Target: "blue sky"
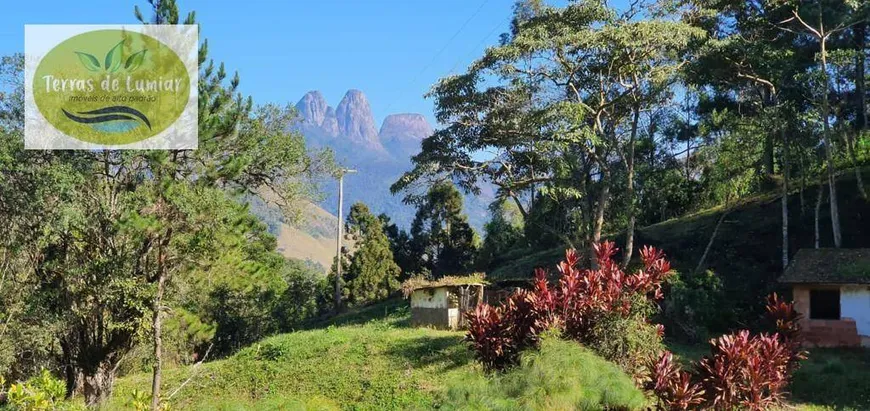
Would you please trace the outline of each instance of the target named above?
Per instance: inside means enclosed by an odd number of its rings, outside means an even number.
[[[325,0],[311,1],[289,0],[178,0],[182,12],[196,10],[202,37],[208,38],[211,56],[216,60],[225,62],[228,69],[240,71],[242,91],[253,96],[256,102],[295,103],[307,90],[320,89],[331,105],[336,106],[348,88],[362,89],[369,98],[378,126],[385,115],[400,112],[420,112],[432,120],[433,103],[422,96],[437,79],[451,72],[461,71],[488,46],[496,44],[500,33],[507,31],[514,0]],[[23,51],[23,24],[101,24],[134,23],[133,6],[137,5],[145,11],[149,6],[146,0],[41,0],[8,2],[0,16],[0,56]]]

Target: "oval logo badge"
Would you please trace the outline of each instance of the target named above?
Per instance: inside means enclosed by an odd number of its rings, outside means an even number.
[[[85,142],[106,145],[118,145],[139,142],[160,134],[180,118],[190,100],[190,79],[186,65],[170,47],[156,39],[143,33],[123,30],[108,29],[85,32],[69,38],[51,49],[38,64],[32,79],[33,99],[40,113],[46,121],[66,135]]]

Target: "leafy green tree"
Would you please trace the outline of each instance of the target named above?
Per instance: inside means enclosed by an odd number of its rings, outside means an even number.
[[[406,230],[399,228],[397,224],[393,223],[388,215],[383,213],[378,216],[384,226],[384,230],[390,243],[390,248],[393,252],[394,258],[401,271],[400,280],[408,279],[413,273],[419,272],[419,262],[414,254],[411,235]]]
[[[55,367],[59,363],[53,355],[57,348],[54,338],[56,325],[44,308],[33,304],[31,292],[36,282],[30,269],[32,263],[27,254],[18,248],[20,244],[27,242],[30,233],[18,228],[34,225],[34,212],[40,212],[50,205],[50,194],[63,195],[42,184],[55,178],[47,171],[23,175],[24,170],[33,171],[31,167],[17,162],[21,157],[34,158],[26,155],[20,142],[23,138],[23,122],[24,97],[23,54],[0,57],[0,147],[14,146],[15,150],[0,149],[0,213],[5,216],[16,216],[2,219],[7,231],[0,241],[0,258],[3,262],[0,266],[0,380],[14,381],[25,380],[45,367]],[[25,191],[1,189],[24,175],[30,189]]]
[[[621,13],[598,1],[578,1],[561,8],[541,5],[537,2],[522,2],[516,9],[510,32],[505,35],[501,45],[491,48],[463,74],[444,78],[432,89],[438,121],[448,125],[423,141],[422,152],[413,158],[415,167],[393,186],[394,191],[409,190],[417,180],[451,177],[464,189],[474,192],[482,179],[496,185],[499,197],[512,200],[526,219],[527,225],[538,225],[572,247],[577,237],[588,244],[599,242],[621,168],[625,168],[629,217],[634,219],[634,150],[642,111],[668,97],[668,88],[681,61],[682,51],[700,31],[684,23],[664,18],[639,21],[640,10],[633,7]],[[561,203],[572,200],[584,223],[573,225],[582,232],[564,232],[545,224],[546,220],[529,218],[539,191]]]
[[[382,220],[371,213],[364,203],[359,202],[352,205],[347,220],[346,229],[347,234],[354,243],[354,250],[346,270],[343,275],[346,286],[346,298],[350,304],[358,305],[380,300],[385,298],[400,287],[398,281],[401,270],[394,260],[389,241],[385,233]]]
[[[523,234],[523,224],[522,217],[514,205],[503,200],[497,200],[490,205],[491,218],[484,226],[485,236],[478,256],[478,266],[485,270],[497,266],[500,262],[500,256],[515,248],[522,246]]]
[[[815,90],[815,99],[819,107],[819,116],[823,126],[822,137],[829,194],[829,205],[834,247],[839,248],[842,242],[836,181],[837,170],[834,160],[834,138],[831,121],[832,116],[830,97],[832,88],[829,50],[832,37],[843,32],[852,25],[867,20],[865,13],[858,13],[859,2],[852,0],[820,0],[812,1],[778,0],[775,4],[780,5],[791,15],[779,23],[779,27],[788,32],[798,34],[818,44],[817,60],[818,64],[817,77],[822,86]]]
[[[462,196],[453,184],[446,181],[435,183],[420,202],[411,227],[412,247],[420,262],[421,274],[438,277],[463,273],[473,269],[478,247],[478,240],[463,211],[463,203]]]
[[[153,402],[159,401],[162,354],[161,326],[173,280],[216,262],[224,251],[255,240],[246,224],[238,224],[238,194],[270,191],[291,215],[294,203],[311,192],[311,178],[327,161],[308,152],[300,135],[289,132],[294,116],[292,109],[269,106],[254,109],[251,101],[238,94],[239,77],[227,78],[226,70],[207,60],[207,42],[200,47],[199,116],[199,150],[136,151],[25,152],[19,139],[6,138],[0,152],[7,165],[0,182],[5,220],[10,222],[10,241],[2,246],[28,260],[28,275],[35,287],[30,298],[54,320],[70,395],[83,393],[88,404],[95,405],[109,397],[118,363],[134,344],[150,333],[154,350]],[[155,23],[181,23],[174,0],[152,2]],[[4,123],[16,124],[10,129],[20,129],[21,111],[4,110]],[[192,13],[183,22],[194,23]]]

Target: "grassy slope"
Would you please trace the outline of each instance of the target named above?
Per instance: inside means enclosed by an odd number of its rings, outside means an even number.
[[[230,358],[205,364],[198,371],[189,367],[168,370],[164,381],[165,393],[170,393],[192,376],[191,381],[172,398],[173,409],[214,410],[318,410],[347,409],[377,410],[398,409],[430,409],[437,405],[440,393],[446,386],[447,381],[469,371],[478,370],[465,345],[461,343],[462,333],[410,328],[407,304],[404,300],[395,299],[341,316],[331,323],[317,324],[311,329],[268,338],[243,350]],[[870,410],[870,351],[821,349],[811,351],[810,357],[797,372],[792,388],[792,402],[797,410]],[[118,380],[110,409],[124,409],[133,389],[147,392],[150,388],[150,374],[136,374]],[[673,345],[669,346],[687,365],[707,352],[707,347]]]
[[[191,381],[171,400],[175,409],[370,409],[432,408],[437,394],[454,374],[476,367],[461,340],[461,333],[408,328],[408,306],[403,300],[392,300],[338,317],[329,323],[314,324],[311,329],[268,338],[226,359],[205,364],[197,371],[187,368],[168,370],[163,388],[170,393],[192,375]],[[727,280],[733,272],[747,272],[766,288],[779,272],[779,201],[775,198],[757,198],[734,208],[725,220],[709,256],[708,265]],[[800,409],[870,409],[870,353],[866,350],[815,350],[796,376],[791,391]],[[723,210],[714,209],[659,224],[639,230],[639,245],[650,244],[663,248],[672,258],[677,270],[692,270]],[[870,236],[863,235],[870,227],[870,208],[855,197],[854,182],[850,174],[842,179],[839,188],[845,247],[870,246]],[[812,245],[812,210],[816,191],[809,188],[804,197],[809,208],[801,217],[799,196],[790,197],[792,213],[792,250]],[[563,253],[560,249],[542,251],[519,258],[491,273],[491,277],[514,278],[529,274],[534,266],[553,266]],[[111,408],[122,408],[134,388],[146,392],[150,386],[150,375],[139,374],[119,379]],[[696,358],[707,351],[702,347],[672,346],[685,358]],[[826,206],[822,210],[823,245],[831,243]]]
[[[401,300],[392,300],[339,318],[336,325],[275,336],[248,347],[230,358],[205,364],[197,372],[187,367],[167,371],[164,386],[169,394],[191,375],[196,375],[171,401],[173,409],[227,410],[256,409],[328,409],[343,408],[380,410],[417,408],[428,409],[434,406],[435,394],[454,373],[474,367],[468,351],[461,341],[462,333],[409,328],[407,303]],[[123,378],[118,382],[110,409],[122,408],[134,389],[149,391],[150,375],[139,374]]]

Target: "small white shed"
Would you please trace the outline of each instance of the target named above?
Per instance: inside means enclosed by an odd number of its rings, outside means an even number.
[[[413,326],[426,326],[441,329],[457,330],[465,326],[464,315],[467,311],[472,310],[483,301],[484,287],[483,274],[477,274],[472,276],[458,277],[446,277],[436,280],[428,280],[420,278],[411,278],[403,284],[403,291],[406,297],[410,299],[411,311],[411,322]]]
[[[794,258],[779,281],[791,286],[796,310],[803,315],[802,323],[805,345],[826,347],[839,346],[870,346],[870,249],[801,249],[795,254]]]

